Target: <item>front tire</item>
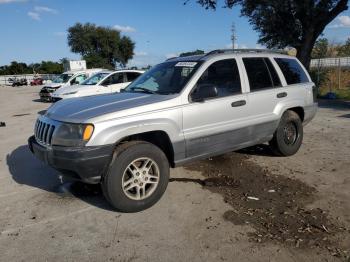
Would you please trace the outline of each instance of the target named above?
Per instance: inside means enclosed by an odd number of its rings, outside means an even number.
[[[277,129],[274,134],[273,139],[269,143],[272,150],[276,155],[281,156],[290,156],[295,154],[299,149],[302,143],[303,137],[303,127],[302,122],[298,114],[293,111],[289,110],[284,112],[281,119]]]
[[[155,204],[161,198],[167,187],[169,179],[169,163],[167,157],[161,149],[151,143],[140,141],[133,141],[119,146],[116,150],[108,170],[102,180],[102,189],[105,196],[108,201],[117,211],[126,212],[138,212],[148,208]]]

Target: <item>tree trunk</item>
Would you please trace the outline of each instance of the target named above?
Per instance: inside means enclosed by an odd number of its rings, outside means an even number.
[[[311,55],[313,47],[316,41],[317,37],[315,37],[313,33],[309,32],[307,33],[306,33],[304,38],[301,42],[301,44],[298,48],[297,46],[297,57],[307,70],[308,70],[310,65],[311,59]]]

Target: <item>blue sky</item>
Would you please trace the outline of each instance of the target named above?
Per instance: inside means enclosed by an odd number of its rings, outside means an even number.
[[[236,24],[237,42],[240,48],[256,48],[258,36],[245,17],[240,17],[238,8],[231,9],[219,8],[214,12],[201,7],[192,0],[187,5],[183,5],[184,0],[150,0],[146,1],[136,0],[101,0],[97,1],[77,0],[72,1],[36,0],[0,0],[0,29],[1,33],[0,48],[0,65],[7,64],[14,60],[29,63],[45,60],[57,61],[61,58],[66,57],[73,59],[80,59],[79,55],[71,53],[67,44],[67,28],[77,22],[90,22],[98,25],[114,27],[120,29],[122,33],[129,36],[136,43],[135,54],[134,58],[129,65],[143,66],[149,64],[153,65],[181,52],[198,49],[209,50],[229,47],[230,43],[231,27],[232,22]],[[324,36],[335,42],[341,42],[350,36],[350,11],[346,11],[330,24],[324,32]]]

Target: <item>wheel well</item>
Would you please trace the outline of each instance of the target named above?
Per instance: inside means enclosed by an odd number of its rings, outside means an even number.
[[[293,111],[298,114],[302,122],[304,121],[304,109],[301,107],[295,107],[287,109]]]
[[[145,141],[153,144],[160,148],[165,154],[166,155],[171,166],[174,167],[174,153],[172,144],[170,139],[166,132],[162,131],[151,131],[149,132],[141,133],[129,136],[122,139],[118,144],[119,144],[131,141]]]

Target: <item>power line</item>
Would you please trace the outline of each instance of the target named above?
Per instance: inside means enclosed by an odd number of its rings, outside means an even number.
[[[236,32],[235,24],[233,21],[231,28],[231,37],[232,45],[232,49],[235,49],[235,43],[237,39]]]

